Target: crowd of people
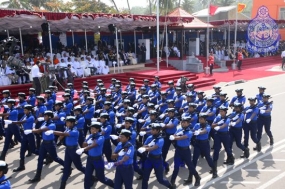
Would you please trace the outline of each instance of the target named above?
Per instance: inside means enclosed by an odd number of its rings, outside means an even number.
[[[10,98],[11,94],[9,90],[2,91],[3,97],[1,103],[4,108],[4,112],[0,114],[2,117],[0,131],[1,138],[4,137],[4,145],[0,158],[0,175],[2,168],[2,163],[9,155],[9,149],[20,142],[19,167],[13,170],[13,172],[25,171],[25,157],[34,154],[39,156],[31,161],[37,161],[36,175],[28,181],[32,183],[40,181],[43,164],[49,164],[55,161],[63,167],[60,189],[66,188],[68,178],[72,173],[71,163],[84,175],[84,188],[88,189],[97,181],[113,188],[120,189],[124,184],[125,188],[132,188],[134,172],[138,173],[136,180],[142,180],[141,189],[147,189],[150,174],[153,169],[158,182],[168,188],[175,188],[176,179],[179,173],[179,168],[186,165],[189,171],[189,176],[183,181],[187,185],[193,183],[193,177],[195,178],[194,185],[199,187],[201,179],[196,167],[200,158],[206,159],[213,178],[217,177],[217,162],[222,161],[219,157],[222,145],[226,153],[225,165],[232,165],[236,162],[233,153],[233,142],[243,151],[241,158],[249,158],[249,135],[256,145],[253,150],[261,152],[261,138],[264,127],[270,141],[270,145],[275,144],[270,130],[271,122],[272,101],[269,101],[271,95],[265,94],[266,87],[258,87],[259,91],[256,96],[246,98],[242,89],[236,89],[236,96],[230,98],[223,92],[221,87],[215,87],[212,95],[206,97],[203,91],[196,91],[194,84],[186,84],[187,79],[181,78],[175,86],[174,81],[168,81],[169,88],[165,91],[161,91],[161,84],[157,75],[152,83],[144,78],[144,85],[138,89],[134,78],[129,78],[129,85],[123,87],[118,79],[112,78],[110,86],[105,86],[101,79],[97,79],[95,88],[91,90],[86,81],[82,81],[82,90],[78,91],[74,90],[72,83],[68,83],[63,95],[63,101],[58,101],[56,86],[50,86],[43,96],[35,96],[36,89],[30,87],[28,95],[22,92],[18,94],[18,100]],[[174,148],[174,167],[170,181],[163,176],[170,171],[167,155],[172,144]],[[58,156],[56,146],[65,145],[65,153],[64,160]],[[115,169],[115,178],[109,178],[105,177],[105,170]],[[88,159],[84,166],[80,157],[84,154]],[[249,105],[244,105],[248,99]]]

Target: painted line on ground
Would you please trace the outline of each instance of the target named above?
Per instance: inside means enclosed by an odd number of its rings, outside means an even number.
[[[265,159],[261,161],[267,161],[280,162],[284,162],[285,160],[285,159]]]
[[[261,182],[255,181],[223,181],[219,183],[223,184],[258,184]]]
[[[283,174],[280,174],[272,179],[265,183],[256,189],[264,189],[268,188],[268,187],[284,177],[285,176],[285,172],[281,173]]]
[[[279,93],[272,95],[270,96],[272,97],[277,96],[285,94],[285,92],[281,92],[283,93]]]
[[[207,183],[203,184],[199,187],[201,189],[205,187],[211,186],[211,185],[228,176],[255,162],[263,158],[264,158],[270,154],[285,148],[285,144],[283,144],[285,141],[285,139],[282,140],[274,144],[274,148],[271,146],[267,146],[267,147],[262,149],[263,155],[257,157],[255,156],[259,153],[256,152],[250,156],[249,160],[242,159],[236,162],[235,162],[235,168],[228,172],[225,172],[233,167],[234,167],[233,165],[227,167],[219,170],[218,173],[219,174],[224,173],[223,176],[215,178],[216,179],[210,180],[213,177],[210,174],[202,179],[201,182],[209,181]],[[189,188],[193,188],[195,186],[189,185],[191,186],[185,187],[185,189]],[[270,149],[272,150],[270,151],[269,151],[265,153],[265,151],[269,150]],[[282,145],[278,147],[275,147],[280,144]],[[243,164],[241,164],[245,162],[247,163]]]
[[[242,169],[248,172],[279,172],[282,170],[274,169]]]

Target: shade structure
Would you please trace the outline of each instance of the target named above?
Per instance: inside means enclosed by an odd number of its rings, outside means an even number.
[[[90,13],[62,13],[44,12],[40,12],[21,10],[14,10],[0,9],[0,24],[2,28],[11,32],[18,32],[20,27],[22,29],[22,33],[33,33],[37,32],[42,31],[41,24],[49,21],[52,32],[65,32],[69,30],[75,31],[84,31],[84,30],[97,32],[98,31],[108,31],[108,25],[113,24],[122,31],[130,31],[135,29],[139,27],[151,27],[156,26],[156,16],[141,15],[119,14]],[[189,23],[195,18],[191,17],[177,17],[173,16],[169,17],[159,16],[159,24],[162,25],[166,22],[170,24],[175,23]]]

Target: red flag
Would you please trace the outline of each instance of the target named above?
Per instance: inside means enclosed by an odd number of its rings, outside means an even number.
[[[215,13],[218,8],[217,6],[210,5],[209,10],[209,15],[213,16],[214,14],[215,16]]]

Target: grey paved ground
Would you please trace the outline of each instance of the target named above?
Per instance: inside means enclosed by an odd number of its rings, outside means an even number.
[[[202,177],[201,188],[211,188],[220,189],[231,188],[238,189],[247,188],[249,189],[254,188],[263,189],[268,188],[281,189],[285,189],[285,118],[285,75],[280,75],[251,81],[246,83],[232,86],[224,87],[223,91],[227,92],[230,97],[235,96],[235,88],[243,88],[247,97],[255,95],[258,92],[257,87],[260,85],[267,87],[267,93],[273,95],[274,107],[273,114],[272,129],[275,140],[275,145],[271,148],[267,143],[267,136],[263,135],[262,143],[263,147],[262,151],[258,154],[251,149],[254,145],[250,140],[251,157],[247,160],[240,159],[241,150],[234,148],[234,152],[236,157],[236,162],[234,166],[225,166],[222,164],[224,157],[224,151],[221,152],[218,168],[219,177],[211,181],[211,176],[208,172],[209,168],[205,160],[203,159],[199,161],[198,170]],[[62,175],[60,167],[56,162],[43,168],[42,180],[38,183],[34,184],[28,184],[28,179],[34,176],[37,164],[37,156],[26,158],[26,170],[18,173],[12,173],[12,169],[18,167],[19,153],[19,145],[9,151],[6,159],[10,168],[8,175],[13,177],[11,180],[14,189],[55,188],[59,188],[60,180]],[[76,170],[74,170],[67,184],[67,188],[83,188],[83,174]],[[189,175],[185,168],[181,168],[176,184],[178,188],[195,188],[191,185],[186,187],[182,185],[182,180]],[[150,179],[149,188],[164,188],[156,182],[153,172]],[[170,179],[173,168],[172,159],[174,150],[170,149],[168,156],[168,160],[171,164],[171,170],[166,177]],[[114,170],[110,171],[105,171],[107,177],[114,179]],[[59,156],[63,158],[64,147],[59,147],[58,152]],[[92,187],[101,189],[108,188],[98,183]],[[134,188],[140,188],[140,181],[134,180]],[[82,154],[82,158],[84,165],[86,162],[86,156]],[[3,149],[3,140],[0,143],[0,149]],[[207,91],[207,94],[211,94],[213,91]]]

